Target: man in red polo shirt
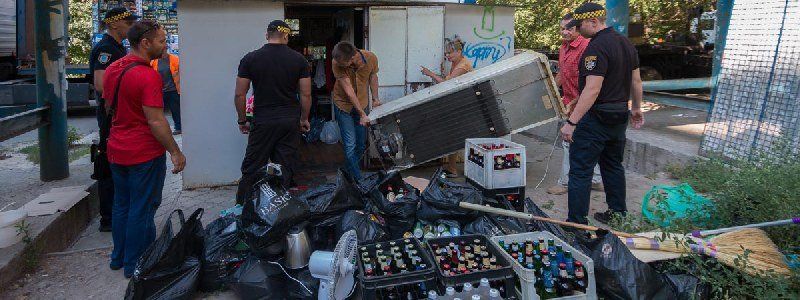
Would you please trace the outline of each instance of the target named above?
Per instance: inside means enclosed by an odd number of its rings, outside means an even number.
[[[562,44],[559,51],[559,72],[557,75],[557,82],[562,89],[562,100],[567,109],[568,115],[573,109],[580,94],[578,88],[579,66],[579,62],[584,51],[588,45],[590,40],[581,36],[576,27],[577,23],[573,22],[572,14],[569,13],[564,16],[560,22],[560,32],[562,36]],[[547,189],[548,194],[562,195],[567,193],[569,165],[569,143],[563,140],[562,144],[564,152],[562,164],[562,172],[557,184]],[[592,180],[592,188],[596,190],[602,190],[602,179],[601,179],[598,166],[595,166],[594,173]]]
[[[111,256],[110,268],[116,270],[124,267],[125,278],[131,278],[137,261],[145,249],[155,240],[156,234],[154,215],[160,204],[166,173],[166,152],[170,153],[174,174],[182,171],[185,165],[185,158],[172,136],[169,125],[163,114],[162,80],[158,72],[149,66],[149,62],[160,57],[166,44],[166,33],[157,22],[146,20],[135,23],[129,30],[128,37],[131,47],[129,54],[110,65],[106,70],[104,76],[105,87],[103,93],[107,110],[112,119],[107,151],[115,187],[112,223],[113,250]]]

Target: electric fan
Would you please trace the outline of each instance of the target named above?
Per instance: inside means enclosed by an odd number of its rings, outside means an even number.
[[[339,239],[333,252],[325,251],[314,251],[311,256],[309,262],[309,269],[313,277],[320,279],[319,295],[318,299],[323,300],[343,300],[348,297],[352,293],[354,289],[356,266],[357,234],[353,229],[344,233]]]

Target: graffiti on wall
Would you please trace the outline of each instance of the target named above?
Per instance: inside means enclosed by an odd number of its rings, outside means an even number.
[[[485,6],[483,12],[480,24],[476,24],[472,29],[473,36],[465,41],[464,50],[464,56],[472,61],[474,69],[480,64],[488,63],[489,64],[496,62],[504,57],[508,54],[513,54],[511,50],[513,45],[513,37],[506,30],[495,27],[495,8],[492,6]]]

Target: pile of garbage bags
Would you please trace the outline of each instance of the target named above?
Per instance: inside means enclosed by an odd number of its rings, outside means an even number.
[[[341,235],[350,229],[356,232],[359,244],[367,244],[414,236],[422,240],[433,237],[464,234],[505,235],[530,231],[549,231],[593,258],[599,292],[608,298],[619,299],[648,298],[702,298],[707,288],[702,286],[696,278],[686,275],[664,275],[634,257],[620,241],[611,235],[592,240],[567,234],[559,226],[541,222],[524,222],[517,219],[467,210],[458,206],[460,202],[498,205],[498,199],[485,199],[482,192],[471,185],[448,180],[440,169],[433,174],[427,187],[421,191],[406,183],[399,172],[368,173],[357,181],[341,169],[333,180],[300,193],[293,193],[282,186],[280,174],[263,171],[262,177],[254,186],[253,193],[243,205],[225,210],[204,228],[201,221],[203,210],[199,209],[186,218],[181,210],[175,210],[167,219],[159,237],[146,251],[138,263],[125,295],[125,299],[190,299],[196,291],[210,292],[229,289],[243,299],[316,299],[320,281],[312,277],[308,267],[288,269],[285,257],[287,234],[294,228],[304,228],[313,251],[320,250],[332,251]],[[535,215],[546,216],[533,202],[526,199],[527,211]],[[510,202],[500,206],[511,207]]]

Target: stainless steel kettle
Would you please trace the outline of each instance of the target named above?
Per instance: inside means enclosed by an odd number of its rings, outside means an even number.
[[[298,269],[307,266],[310,258],[311,250],[308,236],[304,228],[296,226],[291,228],[286,237],[286,267],[290,269]]]

